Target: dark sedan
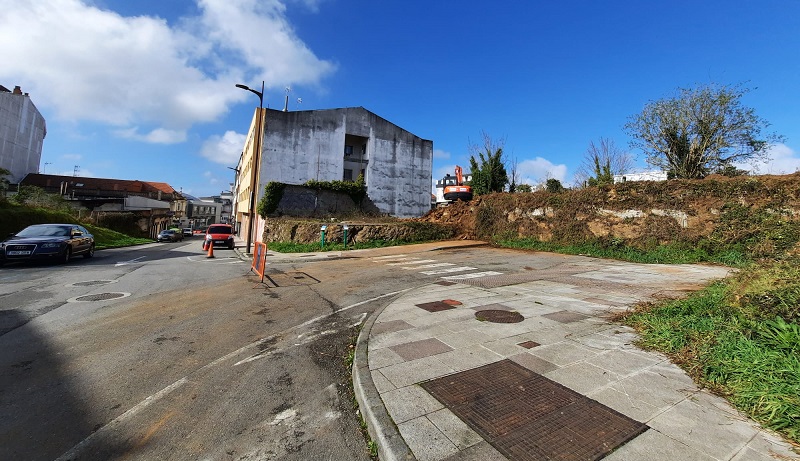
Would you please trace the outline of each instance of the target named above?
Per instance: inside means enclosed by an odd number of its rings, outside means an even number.
[[[0,264],[16,261],[48,260],[66,263],[72,256],[80,254],[87,258],[93,257],[95,249],[95,244],[93,236],[87,229],[82,226],[74,224],[40,224],[27,227],[21,231],[10,236],[0,244]]]

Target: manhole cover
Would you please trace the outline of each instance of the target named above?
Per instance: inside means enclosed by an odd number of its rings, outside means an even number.
[[[82,301],[86,302],[107,300],[119,298],[127,296],[127,293],[112,292],[110,293],[103,293],[81,296],[74,299],[77,301]]]
[[[647,426],[509,360],[494,363],[419,384],[510,460],[557,460],[570,461],[599,460],[630,440],[647,430]]]
[[[476,320],[496,323],[517,323],[523,321],[524,317],[517,312],[504,310],[482,310],[475,313]]]

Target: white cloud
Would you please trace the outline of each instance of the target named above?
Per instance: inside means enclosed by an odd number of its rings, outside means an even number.
[[[223,136],[214,135],[208,138],[203,144],[200,151],[202,156],[216,163],[234,167],[238,164],[240,156],[246,140],[246,135],[237,133],[234,131],[226,131]]]
[[[247,100],[252,96],[234,87],[234,83],[247,83],[265,80],[280,88],[288,84],[317,85],[336,68],[334,63],[317,58],[298,37],[286,20],[286,7],[280,0],[198,0],[199,15],[180,19],[172,24],[161,18],[149,16],[125,17],[78,0],[39,0],[32,2],[0,0],[0,41],[3,45],[3,63],[0,67],[0,81],[26,82],[23,91],[30,92],[39,107],[50,107],[59,119],[74,121],[95,121],[124,129],[147,125],[140,139],[151,142],[172,142],[192,124],[216,120],[227,111],[230,104]],[[317,2],[305,0],[306,5],[313,8]]]
[[[447,160],[451,158],[451,156],[450,152],[438,149],[434,149],[433,152],[433,158],[436,160]]]
[[[83,159],[81,154],[64,154],[60,156],[62,159],[71,161]]]
[[[750,170],[757,174],[789,174],[800,171],[800,155],[788,146],[784,144],[780,143],[771,147],[769,151],[770,160],[762,162],[737,164],[736,166],[741,169]]]
[[[518,163],[517,167],[520,184],[527,184],[534,185],[545,182],[549,178],[554,178],[564,183],[567,171],[566,165],[562,164],[554,164],[548,160],[541,157],[535,157],[537,158],[524,160]]]
[[[121,130],[115,130],[114,133],[119,137],[141,141],[156,144],[175,144],[180,143],[186,140],[186,132],[182,130],[171,130],[160,128],[155,129],[146,134],[140,134],[137,127],[133,127]]]

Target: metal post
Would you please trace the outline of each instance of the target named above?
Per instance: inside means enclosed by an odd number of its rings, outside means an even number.
[[[321,228],[321,247],[324,248],[325,240],[325,233],[327,229],[327,227],[326,225],[322,225]]]

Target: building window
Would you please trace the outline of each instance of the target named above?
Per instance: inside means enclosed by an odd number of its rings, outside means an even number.
[[[351,169],[344,169],[343,180],[346,181],[353,181],[353,170]]]
[[[345,145],[344,148],[344,155],[347,156],[351,156],[353,153],[353,146],[351,145]]]

